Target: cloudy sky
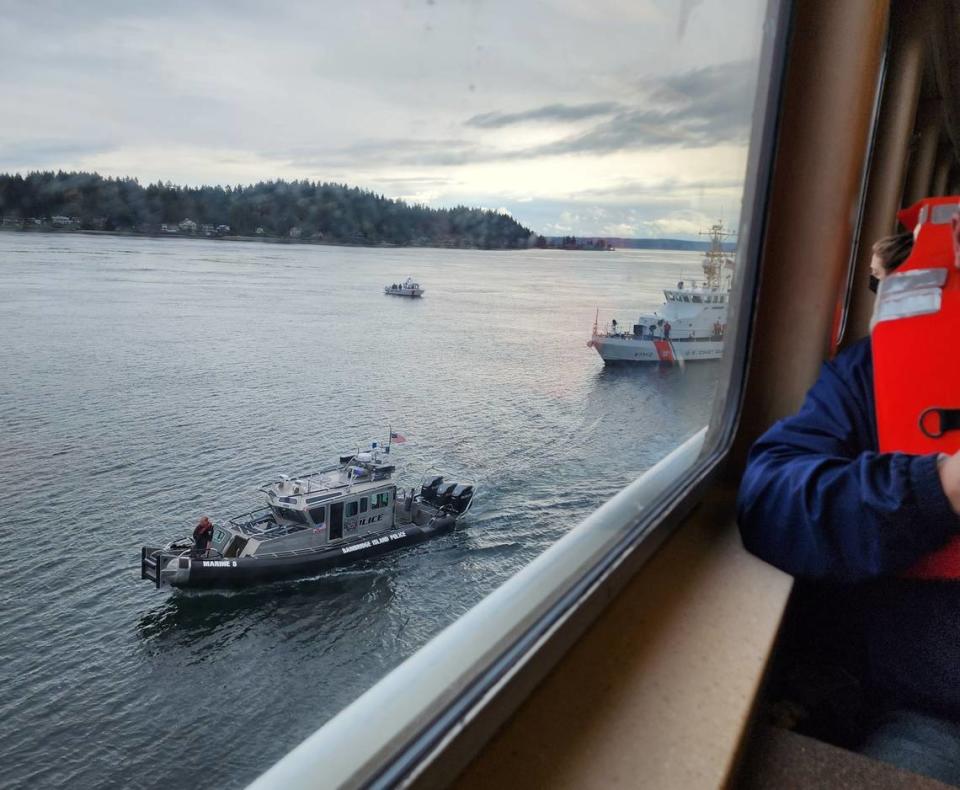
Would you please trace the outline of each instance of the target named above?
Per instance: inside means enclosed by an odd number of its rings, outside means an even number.
[[[272,2],[194,0],[54,2],[0,1],[0,172],[81,169],[184,184],[246,183],[275,178],[337,181],[436,206],[467,204],[505,210],[532,229],[548,235],[689,236],[720,215],[730,224],[738,217],[764,7],[762,0],[360,0]]]

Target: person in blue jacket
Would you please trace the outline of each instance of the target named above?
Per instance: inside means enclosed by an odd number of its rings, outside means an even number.
[[[861,637],[866,649],[866,687],[878,711],[860,749],[866,754],[960,786],[960,582],[907,579],[897,575],[960,532],[960,453],[950,456],[878,452],[870,339],[859,341],[825,365],[798,413],[773,425],[752,447],[738,497],[738,518],[745,548],[797,578],[835,584],[848,616],[849,635]]]

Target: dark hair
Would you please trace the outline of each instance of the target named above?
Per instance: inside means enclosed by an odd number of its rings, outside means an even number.
[[[888,272],[893,271],[907,259],[911,253],[914,241],[913,233],[906,232],[882,238],[872,245],[872,251],[881,261],[883,268]]]

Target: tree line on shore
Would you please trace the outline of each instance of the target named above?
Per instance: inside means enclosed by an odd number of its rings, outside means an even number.
[[[473,247],[489,249],[526,248],[535,242],[532,232],[507,215],[494,211],[463,206],[439,209],[404,202],[348,185],[307,181],[268,181],[246,186],[213,186],[185,187],[159,182],[144,187],[134,178],[106,178],[96,173],[48,171],[19,175],[0,174],[0,218],[6,223],[61,218],[80,228],[155,234],[166,229],[193,232],[194,227],[229,227],[230,235],[279,237],[335,243]]]

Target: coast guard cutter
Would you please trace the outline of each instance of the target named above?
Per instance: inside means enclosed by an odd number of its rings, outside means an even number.
[[[703,281],[678,282],[676,287],[663,290],[665,301],[659,312],[641,314],[629,327],[614,320],[602,330],[597,317],[587,346],[594,348],[607,364],[620,363],[650,363],[675,364],[690,361],[718,359],[722,356],[726,331],[728,307],[734,267],[733,255],[724,249],[724,238],[734,235],[723,229],[722,222],[717,222],[709,230],[710,244],[702,261]]]

